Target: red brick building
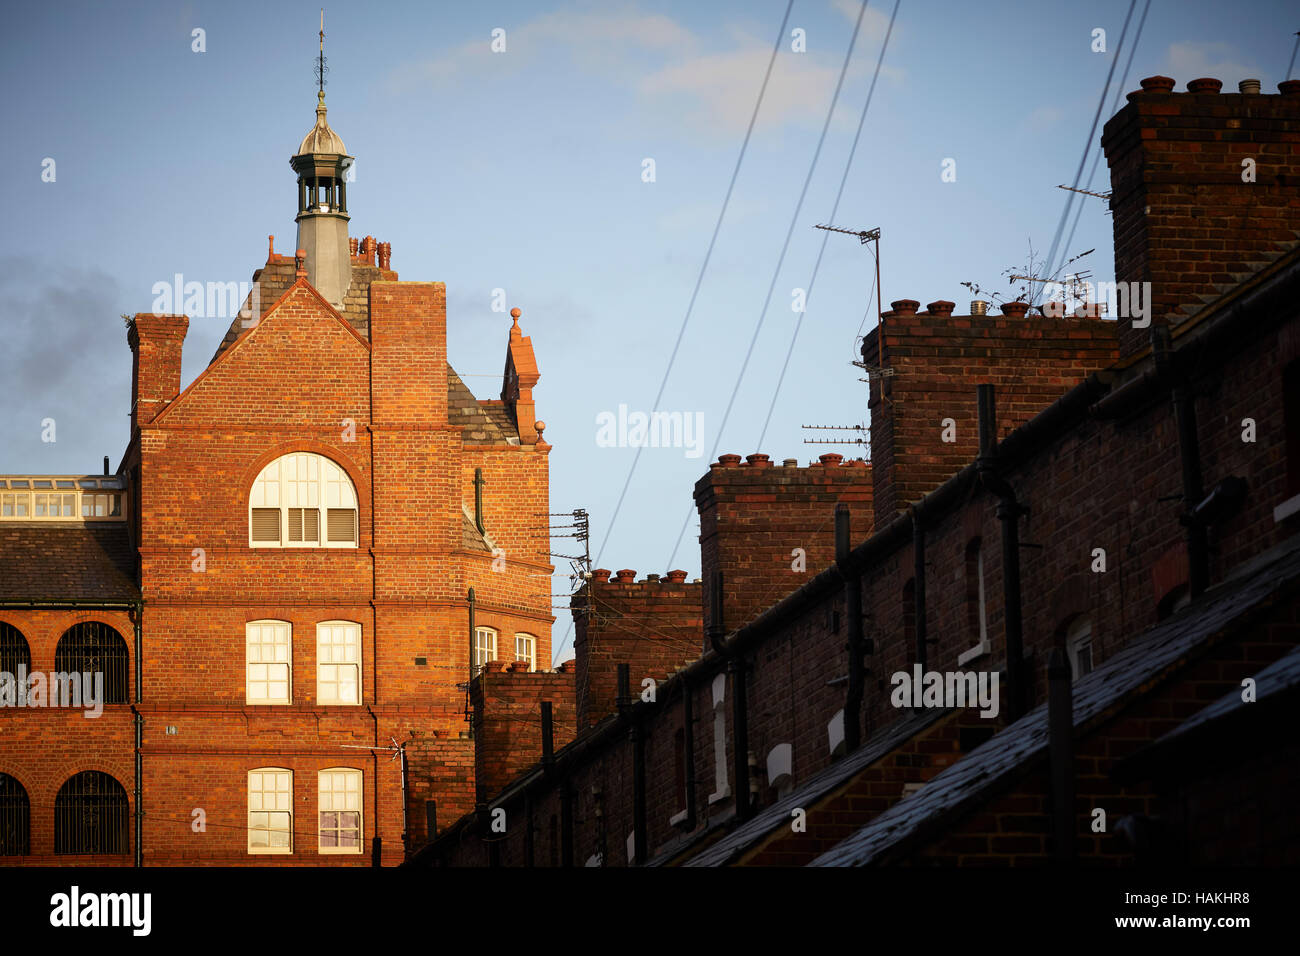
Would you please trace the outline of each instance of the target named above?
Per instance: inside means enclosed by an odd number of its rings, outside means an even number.
[[[0,858],[7,862],[172,865],[389,865],[475,805],[468,685],[475,663],[521,660],[523,668],[549,670],[551,614],[548,543],[548,453],[531,395],[539,377],[530,341],[515,324],[499,329],[507,347],[500,399],[476,400],[448,363],[444,283],[398,281],[387,243],[347,238],[349,155],[327,121],[322,93],[315,125],[290,163],[298,176],[298,257],[269,252],[250,297],[207,368],[181,390],[181,357],[188,321],[184,315],[136,314],[126,325],[134,365],[131,439],[113,476],[0,477],[0,670],[105,672],[109,687],[96,720],[71,707],[0,707]]]
[[[1195,79],[1180,93],[1169,78],[1149,77],[1106,126],[1102,141],[1112,173],[1117,283],[1149,283],[1150,318],[1043,317],[1014,302],[999,315],[954,315],[953,303],[898,300],[862,346],[871,375],[871,466],[827,455],[813,467],[774,466],[766,455],[723,455],[696,485],[704,576],[702,654],[680,668],[678,643],[636,643],[638,622],[676,636],[693,623],[683,608],[669,632],[665,601],[610,624],[591,615],[620,584],[598,571],[573,602],[576,625],[598,630],[597,653],[580,646],[576,670],[590,688],[618,687],[586,696],[606,713],[513,780],[416,857],[429,865],[1028,865],[1071,859],[1092,865],[1300,863],[1300,818],[1285,798],[1298,782],[1291,727],[1300,693],[1300,175],[1300,80],[1281,83],[1279,95],[1222,93],[1219,80]],[[921,669],[949,682],[968,674],[992,692],[987,709],[964,695],[896,699],[898,680]],[[658,680],[653,700],[635,693],[646,675]]]

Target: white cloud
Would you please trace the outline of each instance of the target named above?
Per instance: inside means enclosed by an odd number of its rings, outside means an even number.
[[[729,136],[746,129],[772,52],[771,42],[738,25],[729,26],[727,48],[706,50],[702,40],[682,24],[665,15],[643,11],[631,1],[608,5],[558,10],[506,30],[506,53],[492,53],[488,35],[427,60],[398,66],[389,74],[389,87],[394,93],[451,83],[487,74],[542,74],[573,66],[599,75],[601,82],[640,95],[643,107],[669,111],[677,124],[683,121],[702,131]],[[777,58],[756,126],[766,130],[792,122],[812,126],[820,124],[838,76],[848,32],[820,28],[808,36],[809,52],[797,55],[785,49]],[[860,102],[888,23],[884,13],[870,8],[864,18],[843,96],[846,102]],[[885,65],[881,75],[894,80],[902,79],[902,70]],[[858,7],[853,5],[851,20],[856,22]]]

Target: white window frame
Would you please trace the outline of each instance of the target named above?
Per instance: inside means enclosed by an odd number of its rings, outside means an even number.
[[[976,645],[960,654],[957,661],[958,666],[963,666],[970,661],[989,653],[991,649],[987,631],[987,621],[983,551],[983,544],[982,539],[976,552],[977,557],[976,568],[978,603],[979,641]]]
[[[1066,636],[1066,646],[1071,670],[1072,680],[1076,680],[1095,670],[1095,655],[1093,647],[1093,634],[1091,620],[1088,616],[1079,616],[1069,626]],[[1080,673],[1079,652],[1086,645],[1088,652],[1089,667],[1085,673]]]
[[[282,705],[292,703],[293,696],[292,635],[292,626],[288,621],[264,619],[246,623],[246,684],[245,689],[246,705]],[[284,667],[286,692],[284,698],[270,697],[270,684],[275,683],[270,676],[272,668]],[[267,684],[266,697],[253,697],[254,684]],[[277,650],[282,643],[284,648],[283,655]],[[273,638],[268,641],[266,637],[268,630]],[[255,668],[268,668],[261,672]]]
[[[275,767],[260,767],[247,772],[247,853],[254,855],[290,855],[294,852],[293,805],[293,771],[287,768]],[[287,834],[288,846],[271,846],[269,835],[266,846],[254,845],[254,834],[259,832]],[[272,827],[271,815],[282,815],[286,818],[284,827]],[[255,820],[254,814],[267,816],[265,824]],[[269,781],[272,789],[266,789]],[[287,783],[287,790],[281,787]],[[268,794],[271,798],[268,807]]]
[[[317,644],[316,687],[317,703],[325,705],[359,706],[362,702],[362,626],[359,622],[332,620],[317,623]],[[355,699],[344,699],[336,693],[330,694],[326,689],[332,685],[339,687],[347,683],[339,678],[344,668],[353,668]],[[327,679],[332,667],[332,679]]]
[[[486,626],[476,626],[475,631],[473,671],[476,675],[480,672],[487,661],[497,660],[498,640],[499,634],[496,629]],[[488,650],[484,645],[483,640],[485,636],[490,637],[490,656],[488,656]]]
[[[307,548],[357,548],[360,524],[358,497],[353,483],[345,470],[329,458],[311,452],[295,452],[279,457],[265,466],[254,481],[250,489],[247,513],[249,547],[290,549]],[[290,509],[312,508],[318,511],[318,541],[288,541]],[[253,535],[253,513],[255,509],[277,509],[279,513],[280,540],[272,542],[255,541]],[[354,514],[354,535],[351,541],[328,541],[328,513],[330,509],[351,510]]]
[[[319,770],[318,777],[317,847],[319,853],[325,855],[358,855],[362,853],[365,841],[364,797],[364,776],[361,770],[345,767],[335,767]],[[325,813],[353,813],[357,813],[357,844],[355,848],[338,846],[330,847],[324,845],[322,838],[325,831],[324,820]],[[333,775],[345,775],[344,788],[340,792],[335,786],[338,782]],[[335,799],[342,797],[343,807],[333,807]],[[330,831],[342,831],[343,827],[330,827]]]
[[[537,637],[525,632],[515,632],[515,659],[527,661],[529,665],[529,671],[534,673],[537,669]],[[521,641],[527,642],[528,651],[526,656],[520,657],[520,645]]]
[[[708,797],[708,804],[712,805],[730,796],[726,758],[726,713],[725,706],[726,674],[719,674],[715,677],[712,687],[713,702],[714,738],[715,792]]]

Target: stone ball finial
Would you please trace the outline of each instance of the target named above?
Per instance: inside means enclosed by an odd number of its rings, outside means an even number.
[[[510,314],[514,320],[518,320],[522,314],[520,309],[516,307],[511,309]]]

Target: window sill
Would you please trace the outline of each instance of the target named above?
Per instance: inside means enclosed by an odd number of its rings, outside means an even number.
[[[978,644],[959,655],[957,662],[957,666],[963,666],[969,662],[977,659],[990,653],[991,649],[991,642],[986,638]]]
[[[682,823],[687,819],[688,813],[688,809],[684,809],[670,817],[669,824],[674,827]]]
[[[1290,517],[1300,512],[1300,494],[1297,494],[1276,506],[1273,513],[1275,524],[1280,523]]]
[[[730,786],[726,786],[721,791],[711,794],[708,798],[708,805],[712,805],[728,798],[731,796]]]

